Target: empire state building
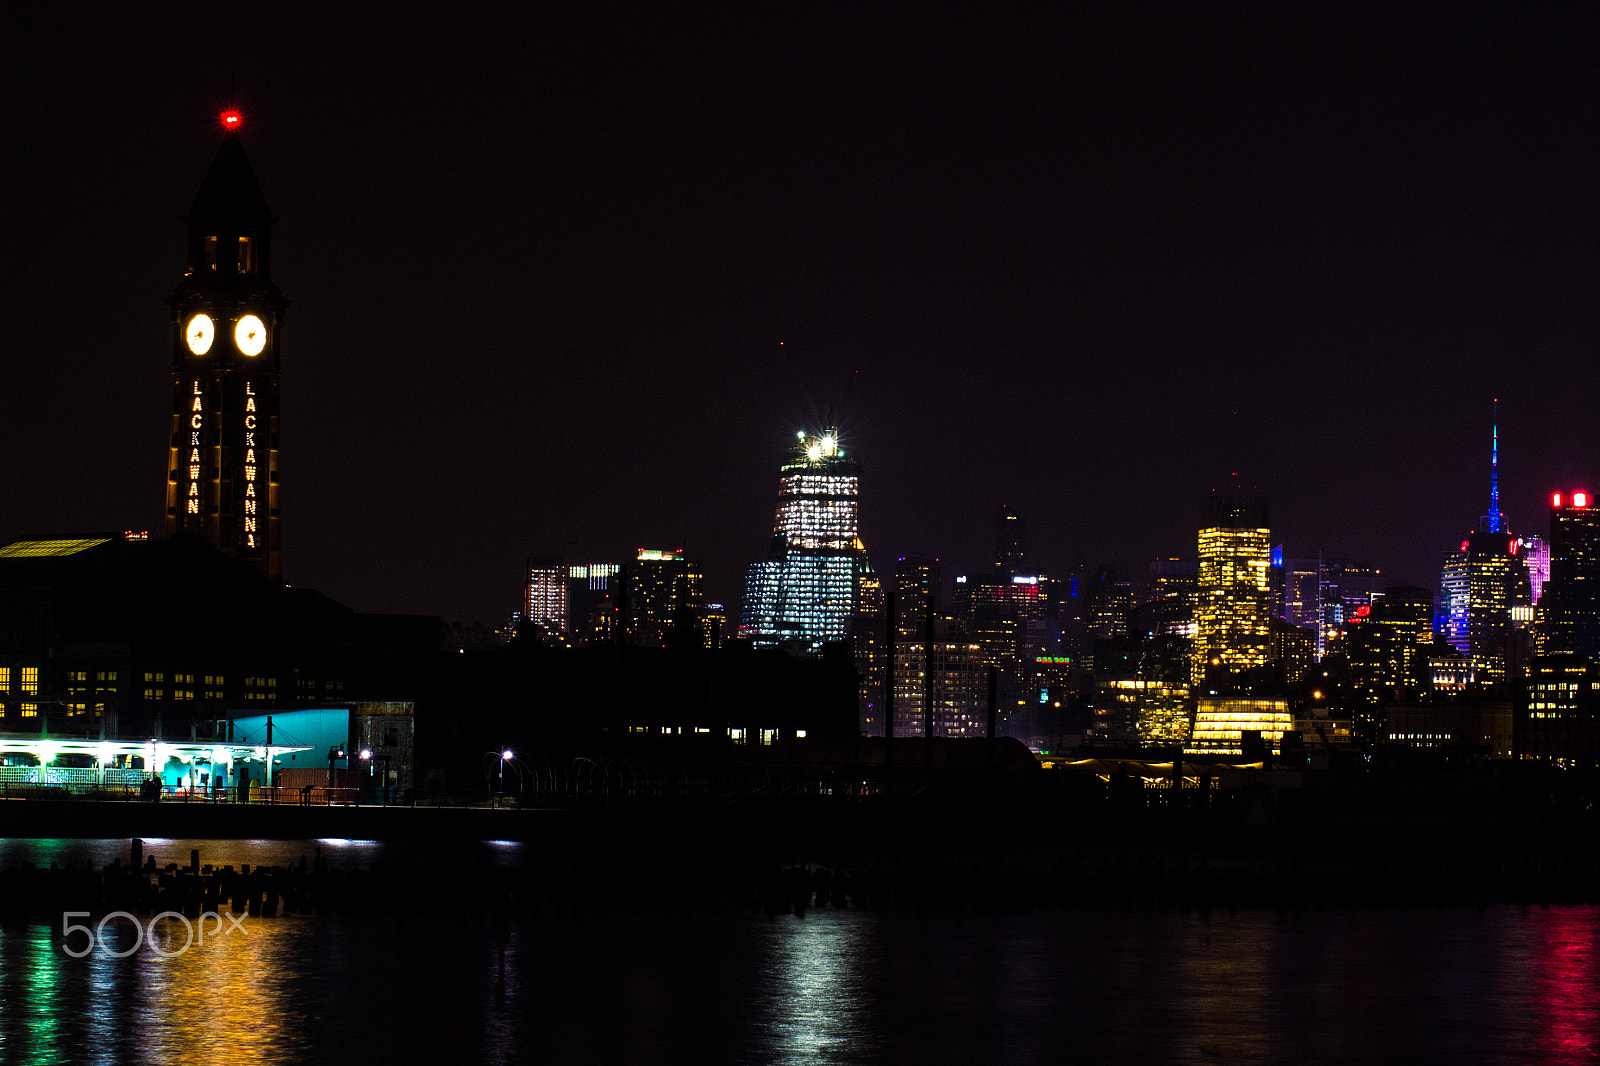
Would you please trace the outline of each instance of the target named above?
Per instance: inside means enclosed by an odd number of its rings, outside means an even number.
[[[277,581],[282,578],[279,496],[279,337],[286,301],[270,277],[272,215],[240,141],[240,113],[231,110],[222,114],[223,142],[187,214],[187,260],[183,279],[168,300],[173,322],[172,415],[166,494],[166,536],[194,536]]]

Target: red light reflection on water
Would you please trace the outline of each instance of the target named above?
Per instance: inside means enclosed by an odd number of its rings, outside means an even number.
[[[1542,1041],[1546,1061],[1554,1063],[1593,1063],[1600,1052],[1600,949],[1600,915],[1592,908],[1552,908],[1539,925],[1541,936],[1535,959],[1541,970],[1539,1004],[1542,1015]]]

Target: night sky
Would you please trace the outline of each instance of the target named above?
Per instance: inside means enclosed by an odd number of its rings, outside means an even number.
[[[1052,568],[1193,554],[1200,496],[1239,477],[1271,498],[1274,533],[1293,553],[1356,556],[1394,580],[1437,586],[1440,555],[1487,509],[1490,400],[1501,399],[1503,509],[1516,532],[1545,532],[1548,491],[1600,485],[1600,224],[1600,10],[1593,5],[1444,5],[1423,14],[1329,5],[1111,5],[1100,15],[1043,8],[822,15],[811,5],[486,8],[190,3],[11,10],[0,52],[4,406],[0,408],[0,535],[161,528],[173,331],[164,303],[184,268],[183,215],[216,149],[234,66],[245,145],[275,214],[274,277],[290,300],[282,346],[284,574],[357,608],[497,622],[514,606],[526,555],[622,561],[637,547],[683,547],[708,565],[708,596],[736,606],[743,569],[770,541],[779,462],[814,412],[839,403],[845,448],[862,460],[862,535],[876,567],[921,550],[964,572],[992,561],[994,508],[1004,501],[1027,517],[1035,564]]]

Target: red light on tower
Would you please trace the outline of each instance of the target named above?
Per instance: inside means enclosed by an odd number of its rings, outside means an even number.
[[[1461,552],[1467,552],[1469,549],[1470,541],[1464,540],[1461,544]]]
[[[1371,612],[1370,606],[1366,605],[1361,605],[1356,608],[1355,614],[1357,618],[1366,618],[1370,616]]]
[[[1514,539],[1509,542],[1508,550],[1510,555],[1514,556],[1517,554],[1519,547],[1519,541]]]
[[[1562,505],[1562,496],[1560,492],[1552,494],[1552,506],[1558,508]]]
[[[1583,492],[1574,492],[1572,496],[1573,505],[1577,507],[1585,507],[1589,506],[1589,498],[1587,493]]]
[[[232,130],[239,128],[242,123],[242,114],[236,109],[230,109],[223,112],[220,116],[220,120],[225,129]]]

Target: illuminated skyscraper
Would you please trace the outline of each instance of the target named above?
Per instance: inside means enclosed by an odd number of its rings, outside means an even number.
[[[194,536],[276,580],[282,577],[279,495],[279,331],[287,301],[271,279],[270,237],[274,220],[239,139],[239,112],[224,112],[222,143],[187,215],[187,264],[183,279],[168,301],[173,323],[172,415],[166,498],[166,536]]]
[[[1540,611],[1543,622],[1542,651],[1547,654],[1571,653],[1588,656],[1600,666],[1600,506],[1587,490],[1552,494],[1550,517],[1550,567]]]
[[[749,565],[738,636],[757,645],[785,645],[809,654],[816,654],[824,642],[848,640],[858,605],[860,576],[867,571],[865,554],[857,533],[859,464],[840,448],[836,429],[829,426],[813,436],[800,432],[794,455],[780,467],[779,495],[773,537],[767,560]]]
[[[1317,634],[1315,656],[1320,659],[1322,651],[1322,562],[1320,555],[1316,558],[1282,557],[1282,584],[1281,619],[1297,627],[1314,630]],[[1280,546],[1275,551],[1276,556],[1280,551]]]
[[[858,716],[862,735],[883,735],[884,686],[888,665],[886,653],[886,607],[883,583],[862,556],[863,568],[858,580],[856,613],[852,622],[852,638],[858,675]]]
[[[1241,671],[1265,665],[1270,657],[1272,611],[1269,576],[1271,547],[1266,504],[1261,498],[1241,493],[1214,493],[1203,506],[1198,541],[1199,560],[1195,594],[1194,681],[1201,682],[1210,668]]]
[[[1511,533],[1498,504],[1498,433],[1496,424],[1492,435],[1490,507],[1479,520],[1478,528],[1468,533],[1457,550],[1446,553],[1441,579],[1441,636],[1467,660],[1473,679],[1479,682],[1505,681],[1512,656],[1512,608],[1530,603],[1530,582],[1521,556],[1522,542]]]
[[[951,620],[937,611],[941,572],[938,559],[915,556],[900,559],[895,568],[896,628],[894,695],[893,709],[896,736],[923,736],[930,716],[933,737],[980,736],[986,725],[986,678],[981,646],[971,638],[952,631]]]
[[[566,594],[568,629],[572,643],[581,645],[610,642],[620,639],[626,629],[621,612],[622,565],[614,562],[567,566]]]
[[[567,567],[558,559],[551,557],[535,557],[528,560],[527,579],[524,589],[522,619],[528,624],[537,627],[546,636],[561,637],[568,633]]]
[[[700,563],[686,559],[683,550],[642,549],[637,550],[635,562],[627,568],[629,630],[632,643],[645,646],[668,646],[676,634],[686,640],[703,643],[700,622],[704,607],[703,568]]]
[[[1088,592],[1085,614],[1086,627],[1092,640],[1109,639],[1128,631],[1128,617],[1136,602],[1136,591],[1127,566],[1113,563],[1098,567]]]

